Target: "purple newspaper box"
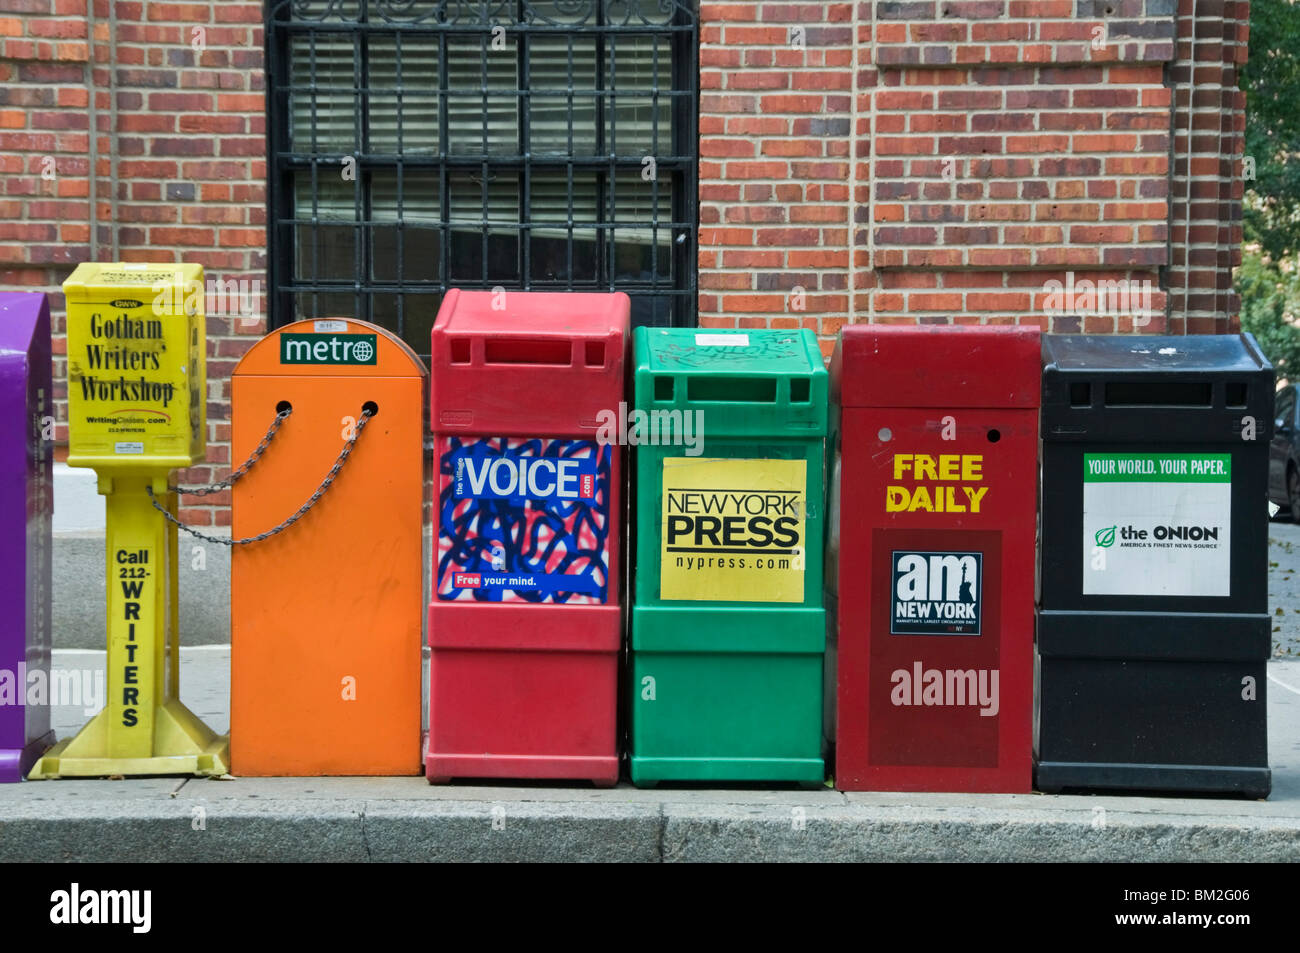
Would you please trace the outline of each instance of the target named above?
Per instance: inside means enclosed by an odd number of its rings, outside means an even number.
[[[50,728],[51,586],[52,442],[42,439],[46,420],[52,413],[51,340],[48,301],[43,293],[0,293],[0,782],[20,781],[55,738]]]

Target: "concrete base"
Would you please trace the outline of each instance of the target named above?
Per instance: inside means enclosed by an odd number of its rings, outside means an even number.
[[[229,737],[217,735],[177,699],[171,697],[153,712],[153,755],[112,755],[114,727],[109,724],[110,709],[103,709],[72,738],[59,742],[40,758],[28,776],[29,780],[51,780],[70,777],[87,778],[118,776],[178,775],[221,776],[229,771]]]
[[[129,778],[119,781],[73,779],[0,785],[0,863],[37,860],[140,861],[498,860],[757,861],[1300,861],[1300,661],[1275,661],[1268,664],[1270,748],[1274,790],[1269,800],[1091,795],[852,793],[761,784],[637,789],[625,783],[611,790],[553,782],[431,785],[423,778]],[[180,692],[188,708],[218,733],[228,730],[229,648],[183,648]],[[55,651],[55,669],[80,673],[83,686],[103,667],[103,652]],[[86,722],[85,698],[62,700],[51,715],[63,738]]]
[[[1039,762],[1035,770],[1036,789],[1046,793],[1055,793],[1069,789],[1082,789],[1098,791],[1147,791],[1173,793],[1207,794],[1223,797],[1237,796],[1263,799],[1269,796],[1271,789],[1271,771],[1266,767],[1121,764],[1095,762]]]
[[[1266,802],[989,795],[844,794],[833,791],[640,790],[624,785],[612,790],[529,787],[431,787],[421,778],[297,779],[66,781],[0,787],[0,861],[290,861],[754,861],[1163,861],[1297,862],[1300,858],[1300,815],[1267,811]]]

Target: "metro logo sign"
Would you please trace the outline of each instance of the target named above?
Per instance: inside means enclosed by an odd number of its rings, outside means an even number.
[[[287,365],[322,364],[327,365],[377,365],[377,336],[373,334],[343,334],[281,333],[280,338],[280,364]]]

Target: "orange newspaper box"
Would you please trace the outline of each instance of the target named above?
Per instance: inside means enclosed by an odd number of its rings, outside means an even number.
[[[231,772],[242,776],[415,775],[421,772],[421,685],[423,432],[426,369],[405,343],[378,326],[355,320],[307,320],[288,325],[267,335],[244,356],[232,374],[232,460],[257,459],[232,486],[231,643]]]

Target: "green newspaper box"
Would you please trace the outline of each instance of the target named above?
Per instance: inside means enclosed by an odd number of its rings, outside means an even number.
[[[809,331],[699,331],[691,329],[638,328],[634,336],[635,402],[628,442],[635,446],[635,583],[631,633],[631,778],[640,787],[664,781],[792,781],[818,785],[824,778],[822,715],[825,618],[822,600],[824,511],[823,447],[827,426],[828,377],[815,336]]]

